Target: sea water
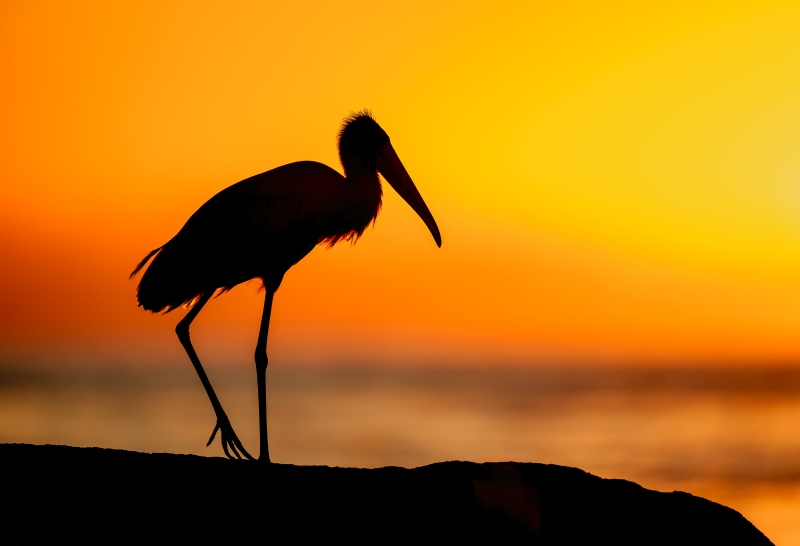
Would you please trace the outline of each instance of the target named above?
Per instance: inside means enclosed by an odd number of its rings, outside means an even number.
[[[602,477],[629,479],[651,489],[687,491],[736,508],[778,545],[800,544],[800,370],[772,369],[649,370],[545,369],[521,370],[499,369],[283,369],[274,365],[268,372],[268,411],[271,458],[276,462],[309,465],[372,467],[391,465],[413,467],[448,460],[543,462],[578,467]],[[181,369],[50,371],[0,370],[0,442],[94,446],[142,451],[221,455],[220,442],[204,447],[215,423],[213,411],[193,370]],[[257,456],[258,442],[255,372],[249,369],[210,369],[209,376],[244,446]]]

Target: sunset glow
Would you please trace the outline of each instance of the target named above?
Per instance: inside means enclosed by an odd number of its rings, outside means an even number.
[[[187,363],[172,329],[184,310],[160,318],[136,308],[130,272],[145,253],[169,240],[197,208],[218,191],[248,176],[300,159],[318,160],[340,170],[334,140],[341,120],[351,111],[369,107],[387,134],[442,229],[443,247],[438,250],[424,224],[386,183],[382,214],[357,244],[317,249],[289,273],[275,299],[269,358],[273,364],[533,365],[551,363],[793,363],[800,357],[800,75],[800,4],[793,2],[595,2],[406,2],[403,7],[370,3],[185,3],[9,2],[0,5],[0,180],[0,284],[0,348],[6,362],[76,363]],[[256,281],[212,301],[193,327],[198,350],[218,364],[251,366],[262,301]]]

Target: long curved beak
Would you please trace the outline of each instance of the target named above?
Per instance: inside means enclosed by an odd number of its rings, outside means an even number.
[[[411,207],[420,217],[429,229],[438,247],[442,244],[441,236],[437,225],[432,215],[399,158],[391,145],[387,144],[379,153],[377,157],[377,167],[379,172],[394,189]]]

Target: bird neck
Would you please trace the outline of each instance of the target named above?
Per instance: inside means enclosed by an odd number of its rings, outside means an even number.
[[[346,179],[353,191],[359,194],[361,198],[359,200],[371,213],[373,210],[372,219],[376,215],[381,203],[382,190],[377,170],[365,168],[361,168],[345,170]]]
[[[339,153],[341,158],[347,184],[353,194],[359,196],[352,201],[354,207],[352,211],[354,224],[352,229],[360,233],[368,224],[374,220],[380,209],[382,198],[382,190],[376,165],[368,165],[354,154]]]
[[[352,185],[360,187],[380,187],[377,170],[376,162],[374,159],[370,165],[357,155],[346,150],[340,150],[340,160],[345,173],[345,177]]]
[[[374,174],[378,171],[375,157],[370,164],[359,155],[352,150],[345,146],[340,146],[339,153],[340,161],[345,172],[346,178],[350,179],[354,177],[360,178],[370,173]]]
[[[345,176],[346,180],[352,184],[359,185],[368,185],[378,183],[378,175],[376,167],[370,168],[360,163],[357,163],[349,165],[344,165]]]

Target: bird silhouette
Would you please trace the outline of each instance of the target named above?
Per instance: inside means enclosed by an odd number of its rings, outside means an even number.
[[[260,460],[269,462],[266,405],[267,340],[273,297],[287,271],[318,245],[357,240],[369,224],[375,220],[381,207],[382,189],[378,173],[385,179],[422,219],[441,248],[441,238],[436,222],[392,146],[389,137],[367,110],[346,117],[338,135],[339,156],[345,175],[321,163],[309,161],[291,163],[248,178],[221,191],[199,208],[174,237],[145,256],[131,274],[131,279],[153,258],[142,276],[137,289],[138,305],[151,312],[169,312],[186,304],[191,308],[176,326],[176,332],[206,391],[216,416],[216,424],[207,445],[211,444],[219,430],[223,449],[227,457],[253,459],[239,440],[203,368],[190,340],[189,326],[214,294],[221,294],[244,282],[254,279],[262,279],[265,295],[263,312],[255,353],[259,412]]]

